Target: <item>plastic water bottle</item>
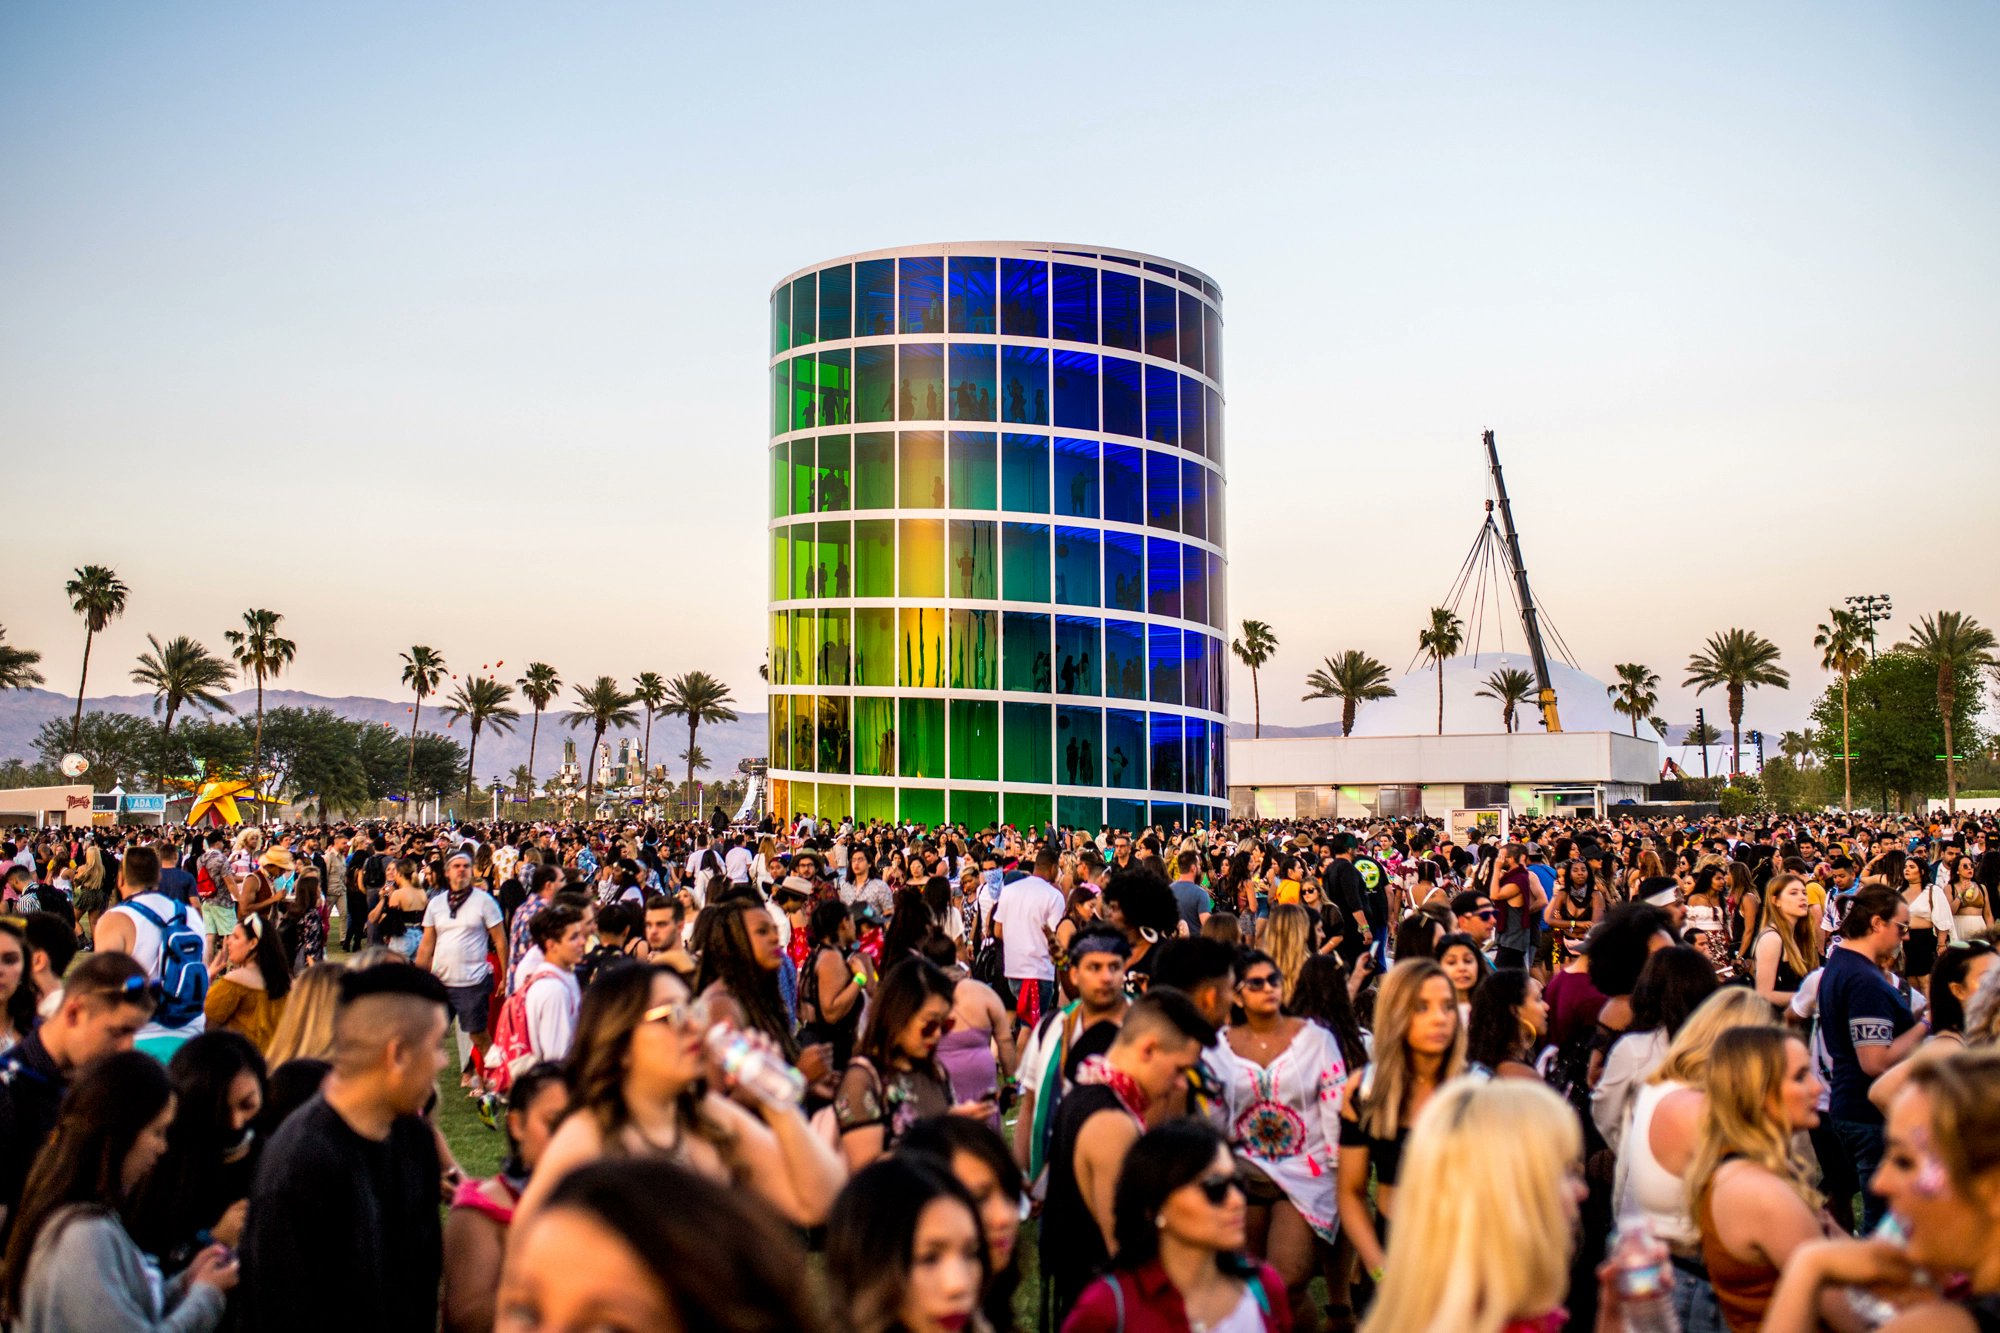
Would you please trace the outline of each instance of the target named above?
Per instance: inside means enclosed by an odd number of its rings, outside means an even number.
[[[1670,1255],[1666,1245],[1655,1237],[1643,1219],[1619,1228],[1613,1244],[1614,1280],[1624,1324],[1629,1333],[1679,1333],[1680,1326],[1671,1298]]]
[[[805,1078],[778,1055],[752,1042],[748,1036],[725,1023],[716,1023],[707,1030],[704,1039],[707,1050],[732,1084],[746,1088],[756,1099],[777,1106],[796,1106],[802,1099],[805,1089]]]
[[[1851,1286],[1844,1289],[1849,1308],[1866,1327],[1878,1328],[1900,1312],[1897,1306],[1866,1288]],[[1896,1215],[1891,1212],[1885,1214],[1870,1234],[1871,1239],[1885,1240],[1893,1244],[1902,1245],[1907,1241],[1906,1232]],[[1919,1285],[1928,1285],[1927,1277],[1920,1272],[1916,1276]]]

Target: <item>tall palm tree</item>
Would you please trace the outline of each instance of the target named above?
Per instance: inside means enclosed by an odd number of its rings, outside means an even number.
[[[0,626],[0,690],[9,689],[24,690],[44,683],[44,677],[35,668],[41,657],[40,652],[11,647],[4,642],[6,632],[4,626]]]
[[[1844,782],[1843,810],[1852,810],[1852,795],[1849,690],[1852,677],[1866,664],[1869,624],[1854,611],[1840,608],[1829,608],[1829,621],[1818,624],[1813,646],[1822,650],[1822,668],[1838,675],[1841,685],[1843,778]]]
[[[407,823],[411,817],[411,789],[414,778],[414,748],[423,700],[436,692],[445,674],[445,662],[441,654],[427,646],[417,645],[400,656],[405,663],[401,683],[413,689],[415,696],[411,731],[409,736],[404,791],[404,819]]]
[[[546,663],[531,662],[516,683],[525,699],[533,706],[530,755],[527,767],[526,793],[532,798],[534,793],[533,773],[540,715],[559,693],[562,683],[555,669]]]
[[[1619,683],[1605,687],[1615,712],[1630,718],[1632,735],[1636,738],[1641,719],[1650,719],[1658,700],[1659,677],[1642,663],[1621,663],[1614,666]]]
[[[632,694],[633,700],[644,708],[644,725],[641,761],[641,791],[646,792],[650,787],[650,730],[654,716],[667,698],[667,682],[658,672],[641,672],[635,679]]]
[[[252,778],[261,794],[263,777],[261,771],[261,740],[264,709],[263,698],[265,679],[278,676],[296,657],[296,642],[277,635],[277,628],[284,618],[282,614],[254,608],[243,612],[243,629],[225,631],[225,638],[232,647],[232,656],[244,674],[254,676],[256,683],[257,707],[255,740],[253,746]]]
[[[1250,669],[1253,685],[1254,736],[1261,737],[1261,704],[1258,670],[1270,660],[1279,643],[1270,625],[1260,620],[1246,619],[1242,623],[1242,636],[1232,641],[1231,652]]]
[[[1817,745],[1818,737],[1810,728],[1804,731],[1784,731],[1777,742],[1780,756],[1796,764],[1801,764],[1811,756]]]
[[[229,683],[236,672],[228,660],[212,654],[205,646],[188,636],[178,636],[163,646],[154,635],[147,635],[152,651],[141,654],[131,676],[134,682],[151,687],[155,692],[154,712],[164,711],[161,740],[164,761],[176,714],[185,703],[205,710],[233,713],[233,708],[219,691]]]
[[[688,725],[688,752],[695,752],[698,726],[702,724],[737,720],[737,715],[728,705],[733,702],[728,686],[704,671],[693,671],[676,677],[670,682],[667,698],[661,709],[663,715],[684,717]],[[693,768],[691,762],[687,769],[688,791],[692,792]]]
[[[613,727],[622,728],[632,726],[636,719],[630,708],[634,698],[622,690],[615,678],[601,674],[589,687],[573,685],[578,710],[568,716],[567,723],[573,730],[589,722],[594,728],[594,737],[586,770],[588,800],[594,813],[597,788],[596,756],[606,730]]]
[[[1446,661],[1457,654],[1463,645],[1464,628],[1462,620],[1450,609],[1445,607],[1432,607],[1429,614],[1429,624],[1419,633],[1419,646],[1421,655],[1428,657],[1436,670],[1438,695],[1437,734],[1443,735],[1444,703],[1443,665]]]
[[[1302,701],[1337,698],[1342,701],[1342,736],[1351,733],[1359,703],[1393,697],[1396,691],[1388,685],[1389,671],[1387,665],[1363,652],[1350,649],[1335,657],[1326,658],[1322,666],[1311,672],[1306,679],[1310,692],[1302,697]]]
[[[1741,774],[1741,719],[1747,689],[1765,686],[1789,689],[1789,673],[1777,664],[1781,653],[1777,646],[1753,631],[1733,628],[1710,636],[1703,650],[1691,656],[1687,668],[1689,675],[1683,686],[1694,686],[1698,695],[1712,688],[1725,688],[1732,729],[1731,777]]]
[[[1956,702],[1958,674],[1967,669],[1982,671],[1996,666],[1995,648],[2000,645],[1993,632],[1957,611],[1941,611],[1924,617],[1913,629],[1910,647],[1937,670],[1936,696],[1944,731],[1948,813],[1955,815],[1956,785],[1953,714]]]
[[[1538,697],[1539,689],[1534,677],[1525,670],[1517,668],[1501,668],[1490,673],[1481,689],[1475,692],[1477,697],[1487,697],[1499,701],[1502,706],[1504,727],[1510,735],[1515,729],[1515,718],[1518,705]]]
[[[473,794],[477,743],[482,728],[490,723],[497,732],[511,731],[518,720],[519,710],[508,706],[515,695],[513,687],[492,677],[473,676],[459,683],[444,709],[456,720],[468,720],[470,727],[470,742],[467,761],[466,800],[469,808]]]
[[[84,619],[86,626],[86,642],[70,744],[73,750],[80,742],[83,705],[91,649],[95,634],[102,631],[125,610],[129,589],[110,567],[87,565],[74,570],[75,577],[65,583],[65,590],[73,611]]]

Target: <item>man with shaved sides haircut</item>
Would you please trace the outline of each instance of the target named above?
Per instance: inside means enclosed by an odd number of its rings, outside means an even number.
[[[443,1043],[450,996],[428,970],[392,962],[342,976],[335,1020],[333,1068],[319,1094],[287,1118],[267,1146],[255,1176],[244,1237],[243,1328],[263,1333],[367,1329],[371,1333],[432,1333],[437,1324],[441,1267],[440,1162],[433,1132],[422,1116],[445,1062]],[[341,1273],[340,1297],[329,1300],[323,1286],[326,1272]]]

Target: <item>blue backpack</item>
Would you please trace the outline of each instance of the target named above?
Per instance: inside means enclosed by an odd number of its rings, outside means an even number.
[[[135,898],[121,904],[155,926],[162,935],[159,987],[161,996],[152,1020],[164,1028],[179,1029],[202,1015],[210,981],[205,959],[204,937],[189,924],[187,905],[177,904],[173,922],[165,921]]]

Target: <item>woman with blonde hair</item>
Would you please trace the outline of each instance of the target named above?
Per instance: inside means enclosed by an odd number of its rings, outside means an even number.
[[[1550,1333],[1561,1326],[1580,1205],[1586,1192],[1581,1173],[1582,1139],[1578,1117],[1556,1093],[1536,1081],[1457,1079],[1440,1089],[1416,1119],[1401,1176],[1396,1226],[1378,1293],[1359,1333]]]
[[[1282,1002],[1289,1003],[1304,963],[1311,953],[1312,920],[1308,909],[1296,903],[1284,903],[1273,907],[1260,939],[1260,947],[1269,954],[1279,971],[1282,982]]]
[[[296,978],[287,997],[283,1014],[263,1054],[272,1069],[292,1059],[330,1060],[333,1053],[333,1028],[340,978],[347,969],[345,963],[329,962],[314,965]]]
[[[1811,904],[1803,877],[1791,872],[1780,872],[1766,885],[1751,950],[1756,990],[1766,1001],[1781,1008],[1788,1006],[1813,968],[1812,958],[1818,953],[1811,920]]]
[[[101,851],[94,842],[86,846],[80,865],[73,865],[70,877],[72,904],[76,914],[79,937],[87,941],[93,937],[96,918],[107,906],[110,892],[105,888],[106,873]]]
[[[1828,1234],[1822,1199],[1793,1150],[1794,1136],[1819,1124],[1817,1100],[1821,1088],[1805,1043],[1779,1029],[1747,1026],[1722,1032],[1714,1040],[1705,1081],[1706,1107],[1696,1148],[1685,1174],[1689,1210],[1699,1228],[1702,1257],[1719,1306],[1731,1333],[1749,1333],[1761,1326],[1786,1263],[1797,1249]]]

